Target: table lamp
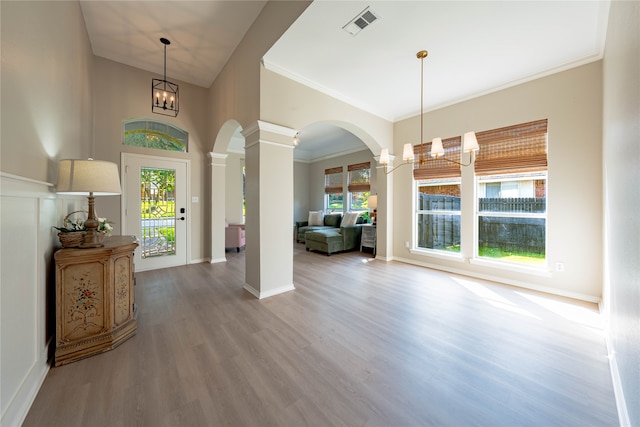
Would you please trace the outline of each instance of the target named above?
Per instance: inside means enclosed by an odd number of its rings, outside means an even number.
[[[369,208],[372,212],[371,216],[372,220],[372,224],[376,224],[377,208],[377,194],[373,194],[375,195],[370,195],[368,198],[368,204]]]
[[[84,248],[99,247],[103,246],[97,236],[97,230],[99,226],[99,222],[95,212],[95,205],[94,196],[121,195],[120,181],[117,164],[110,162],[90,159],[86,160],[76,160],[64,159],[59,162],[58,180],[56,186],[57,194],[88,195],[88,217],[84,224],[86,231],[84,242],[80,247]]]

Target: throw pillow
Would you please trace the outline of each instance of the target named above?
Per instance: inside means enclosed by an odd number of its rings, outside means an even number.
[[[341,224],[343,227],[348,226],[355,226],[360,213],[358,212],[347,212],[344,217]]]
[[[323,211],[310,211],[309,214],[308,225],[311,226],[323,226],[324,224],[324,216]]]

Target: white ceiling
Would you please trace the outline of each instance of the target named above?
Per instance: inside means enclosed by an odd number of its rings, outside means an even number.
[[[425,48],[430,54],[425,60],[424,110],[428,111],[600,59],[604,48],[609,1],[418,1],[349,1],[315,0],[264,57],[265,67],[391,121],[395,121],[418,114],[420,110],[420,62],[414,55]],[[80,1],[93,51],[95,55],[163,75],[163,46],[159,41],[160,36],[168,38],[172,43],[167,49],[167,78],[180,80],[208,88],[212,83],[266,2],[238,0],[162,1]],[[326,152],[353,151],[357,144],[343,131],[312,126],[301,130],[301,143],[296,152],[296,158],[311,160],[326,156]],[[354,37],[341,28],[367,7],[379,17]]]
[[[94,55],[155,73],[162,76],[164,64],[164,45],[159,41],[162,36],[172,42],[167,48],[167,80],[178,80],[209,88],[237,46],[259,14],[267,1],[236,0],[232,1],[183,1],[179,0],[159,1],[133,1],[87,0],[80,3]]]

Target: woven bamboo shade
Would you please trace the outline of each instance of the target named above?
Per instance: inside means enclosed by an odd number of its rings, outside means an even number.
[[[476,156],[475,169],[476,175],[489,175],[499,173],[517,173],[543,171],[547,169],[547,119],[545,119],[477,133],[476,134],[480,149]]]
[[[415,180],[442,178],[453,178],[461,176],[460,165],[444,160],[447,159],[459,162],[461,150],[461,137],[457,136],[451,138],[443,139],[444,156],[439,158],[432,158],[430,154],[431,150],[431,142],[421,144],[414,146],[414,153],[415,157],[413,175]]]
[[[325,169],[325,194],[343,193],[343,167],[336,167],[334,168]]]
[[[348,192],[363,192],[370,191],[370,161],[351,165],[348,166],[349,177],[348,188]]]

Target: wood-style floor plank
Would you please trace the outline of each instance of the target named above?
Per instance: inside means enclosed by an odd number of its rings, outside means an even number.
[[[195,265],[137,273],[136,298],[139,309],[137,334],[115,350],[50,370],[23,426],[465,426],[618,426],[618,422],[604,339],[595,305],[394,262],[386,263],[357,252],[328,256],[306,251],[299,243],[294,249],[294,291],[259,301],[244,291],[244,253],[228,252],[226,263]]]

